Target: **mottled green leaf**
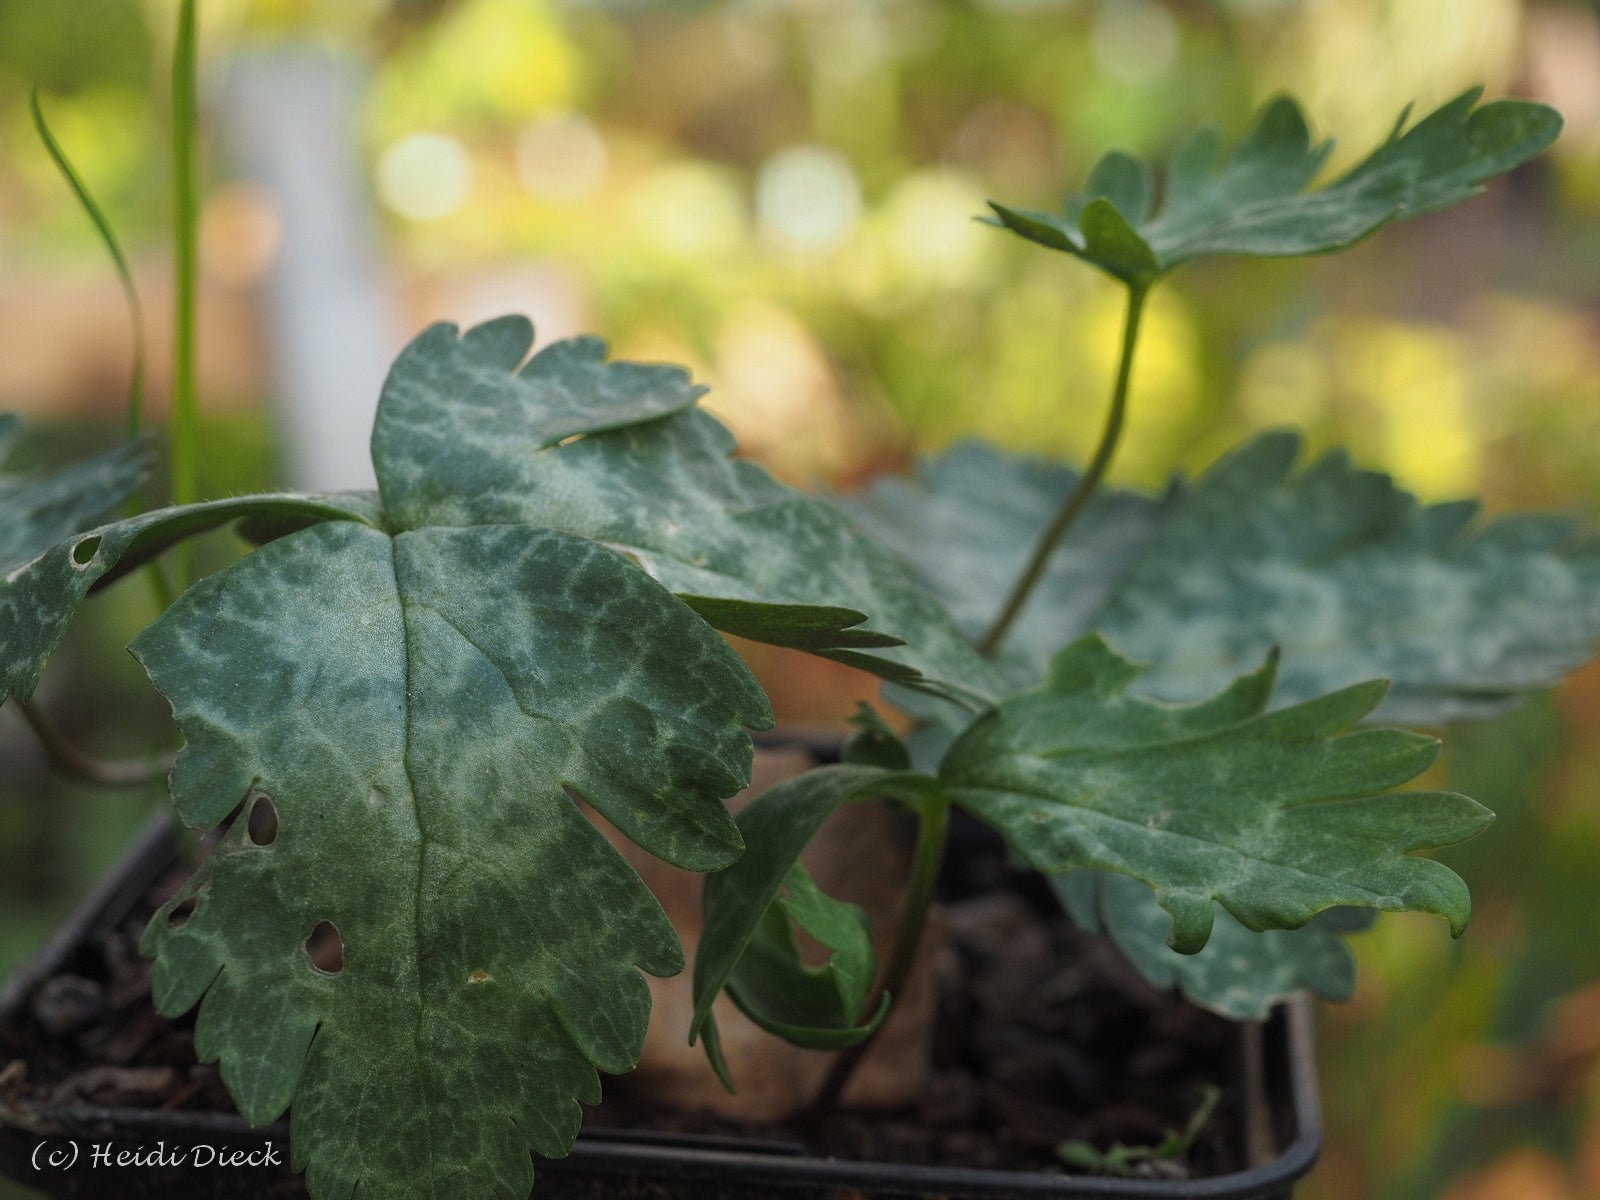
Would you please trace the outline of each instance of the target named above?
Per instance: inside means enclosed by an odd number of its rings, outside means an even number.
[[[0,463],[8,468],[0,477],[0,576],[5,576],[57,543],[96,524],[108,512],[128,498],[149,475],[152,455],[146,446],[133,442],[51,473],[17,473],[13,455],[24,426],[19,416],[0,412]]]
[[[29,559],[11,563],[0,581],[0,700],[13,695],[24,701],[31,697],[44,667],[90,590],[107,584],[150,560],[178,541],[238,520],[253,521],[279,532],[326,520],[374,521],[377,511],[366,497],[269,494],[163,509],[97,527],[87,526],[108,504],[83,516],[70,512],[71,505],[61,505],[51,526],[52,543]],[[121,480],[137,479],[137,470],[123,462]],[[117,489],[108,485],[95,498],[102,501]],[[34,537],[25,548],[32,549],[40,540]],[[68,472],[95,466],[89,462]],[[113,465],[98,459],[105,471]],[[46,522],[36,523],[42,534]],[[10,499],[0,494],[0,505]]]
[[[1397,730],[1347,731],[1381,699],[1383,684],[1364,684],[1266,714],[1273,681],[1272,663],[1203,702],[1175,707],[1129,695],[1139,669],[1091,635],[1060,652],[1044,686],[1008,699],[960,736],[938,771],[950,799],[994,826],[1031,865],[1047,873],[1088,866],[1135,876],[1150,885],[1173,921],[1170,944],[1191,953],[1207,943],[1217,903],[1250,929],[1299,928],[1319,912],[1338,905],[1436,913],[1460,933],[1470,912],[1466,887],[1449,869],[1411,853],[1459,842],[1484,828],[1491,814],[1465,796],[1425,792],[1379,795],[1421,772],[1438,752],[1434,740]]]
[[[774,909],[783,908],[783,936],[788,938],[788,922],[798,911],[815,915],[817,908],[796,897],[792,874],[801,854],[828,817],[845,804],[862,798],[917,798],[938,785],[927,776],[863,765],[842,765],[816,769],[767,789],[739,815],[738,825],[747,847],[744,856],[731,866],[707,877],[703,899],[704,922],[694,968],[694,1014],[689,1032],[690,1044],[702,1037],[714,1068],[727,1086],[733,1087],[720,1053],[711,1006],[717,995],[743,969],[749,972],[740,986],[747,996],[758,987],[774,1008],[782,1001],[774,982],[798,961],[793,955],[772,953],[773,945],[781,946]],[[840,995],[841,1033],[850,1040],[830,1042],[839,1046],[864,1038],[875,1026],[858,1027],[859,1011],[847,1016],[847,996],[857,997],[859,985],[834,981],[826,983]],[[803,1003],[825,1013],[824,999],[813,985]],[[769,1009],[759,1019],[770,1029],[783,1019]],[[778,894],[788,881],[791,891],[786,899]],[[754,946],[756,961],[743,963]],[[863,968],[846,966],[859,979]],[[857,1011],[866,993],[858,992]],[[812,1024],[812,1035],[823,1030]]]
[[[940,600],[965,634],[975,639],[992,623],[1009,585],[1021,572],[1035,541],[1079,477],[1071,468],[966,440],[937,457],[920,461],[914,477],[883,476],[865,493],[841,501],[856,526],[901,559]],[[1003,648],[1018,651],[1032,672],[1023,682],[1034,683],[1045,660],[1088,628],[1151,533],[1161,513],[1161,502],[1134,492],[1100,488],[1049,561],[1031,603],[1023,609]]]
[[[566,530],[617,547],[719,627],[748,638],[801,648],[918,686],[980,700],[993,694],[992,673],[928,594],[893,559],[855,532],[836,508],[781,485],[757,464],[732,459],[733,439],[717,421],[693,406],[700,393],[680,368],[606,363],[603,343],[590,339],[554,345],[520,366],[533,338],[529,323],[509,317],[461,334],[451,325],[434,326],[405,349],[386,382],[373,440],[384,507],[402,526],[524,523]],[[594,393],[601,417],[586,421],[572,398]]]
[[[1055,215],[992,204],[996,222],[1039,244],[1075,255],[1132,284],[1145,284],[1190,258],[1220,254],[1280,256],[1327,253],[1357,242],[1389,222],[1442,208],[1478,193],[1487,180],[1534,157],[1554,142],[1563,122],[1553,109],[1528,101],[1504,100],[1476,106],[1482,90],[1474,87],[1407,129],[1403,112],[1390,137],[1351,170],[1325,186],[1309,190],[1328,155],[1331,143],[1314,144],[1298,104],[1285,97],[1271,102],[1225,159],[1215,134],[1202,131],[1180,149],[1169,171],[1162,204],[1153,206],[1149,167],[1120,151],[1105,156],[1091,173],[1085,192],[1069,197],[1062,215]]]
[[[1301,929],[1251,931],[1223,910],[1217,913],[1210,940],[1195,954],[1180,954],[1168,945],[1172,919],[1160,906],[1150,888],[1130,876],[1094,870],[1071,870],[1048,878],[1075,923],[1088,932],[1106,934],[1143,977],[1158,988],[1176,988],[1191,1001],[1232,1020],[1263,1020],[1273,1005],[1307,989],[1329,1000],[1348,1000],[1354,991],[1356,961],[1339,934],[1351,931],[1350,913],[1360,914],[1355,927],[1370,925],[1371,911],[1336,909],[1320,913]]]
[[[664,976],[682,968],[678,939],[649,890],[574,801],[583,800],[647,851],[688,870],[723,866],[739,853],[740,835],[719,800],[747,782],[751,748],[742,726],[771,723],[765,699],[733,652],[697,615],[614,551],[568,533],[511,524],[385,531],[345,520],[289,534],[193,587],[132,648],[172,704],[187,740],[172,773],[173,794],[186,823],[212,828],[242,800],[276,809],[276,840],[258,846],[240,820],[146,934],[158,1010],[175,1015],[200,1002],[195,1044],[202,1060],[217,1060],[244,1117],[260,1124],[293,1103],[293,1153],[316,1200],[438,1200],[525,1196],[533,1179],[527,1144],[546,1155],[565,1154],[602,1071],[630,1070],[641,1049],[651,1001],[638,969]],[[342,971],[318,970],[304,946],[321,922],[331,922],[342,944]],[[183,924],[171,921],[175,904],[198,901]]]
[[[1089,629],[1101,632],[1122,652],[1153,664],[1136,689],[1169,700],[1192,700],[1216,690],[1277,645],[1283,653],[1276,701],[1293,702],[1376,676],[1393,680],[1379,716],[1408,723],[1435,724],[1491,714],[1528,689],[1547,686],[1591,657],[1600,633],[1600,542],[1560,515],[1514,516],[1476,523],[1473,503],[1420,504],[1385,475],[1356,469],[1336,451],[1296,471],[1299,438],[1279,431],[1249,441],[1192,482],[1156,499],[1114,490],[1099,492],[1062,547],[1004,646],[1010,670],[1023,672]],[[1069,470],[968,445],[924,466],[917,481],[886,480],[856,502],[855,520],[909,563],[970,632],[989,621],[1043,524],[1076,477]]]
[[[1549,685],[1591,657],[1600,634],[1600,540],[1581,534],[1572,518],[1556,515],[1514,515],[1475,525],[1476,505],[1467,501],[1423,506],[1384,474],[1357,470],[1337,451],[1295,473],[1299,442],[1291,433],[1257,438],[1216,465],[1166,511],[1134,565],[1092,623],[1123,651],[1155,663],[1140,689],[1169,700],[1191,699],[1217,687],[1273,644],[1283,649],[1280,700],[1302,699],[1366,676],[1393,680],[1381,714],[1389,720],[1431,725],[1487,715],[1505,707],[1520,692]]]

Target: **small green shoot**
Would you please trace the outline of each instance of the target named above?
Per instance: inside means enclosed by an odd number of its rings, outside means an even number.
[[[1131,1177],[1141,1174],[1141,1169],[1152,1163],[1180,1160],[1186,1156],[1208,1124],[1221,1096],[1220,1089],[1212,1085],[1203,1085],[1201,1099],[1182,1131],[1171,1131],[1154,1146],[1114,1144],[1104,1152],[1085,1141],[1076,1139],[1060,1142],[1056,1148],[1057,1157],[1063,1162],[1097,1175]]]

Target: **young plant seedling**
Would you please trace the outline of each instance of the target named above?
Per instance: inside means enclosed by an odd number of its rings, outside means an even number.
[[[885,480],[847,506],[858,525],[895,553],[938,596],[1005,681],[997,704],[976,716],[899,690],[895,700],[920,720],[908,750],[885,751],[892,734],[876,730],[872,762],[817,772],[770,790],[739,817],[748,853],[707,882],[694,1029],[724,1077],[710,1004],[731,978],[734,998],[750,986],[741,946],[766,921],[809,830],[846,801],[898,799],[923,821],[913,876],[883,988],[837,1023],[856,1032],[817,1102],[837,1101],[886,1002],[907,982],[954,804],[1001,832],[1019,859],[1047,874],[1069,913],[1086,930],[1108,933],[1145,978],[1233,1019],[1254,1019],[1301,989],[1347,999],[1355,967],[1340,935],[1366,927],[1378,909],[1436,912],[1459,935],[1470,909],[1464,884],[1444,866],[1412,855],[1474,836],[1491,815],[1465,796],[1429,792],[1385,793],[1428,767],[1439,744],[1418,734],[1363,727],[1376,719],[1434,727],[1491,713],[1589,659],[1600,632],[1600,545],[1557,516],[1509,517],[1475,528],[1473,503],[1421,506],[1384,476],[1355,469],[1337,452],[1297,472],[1298,437],[1277,431],[1252,439],[1199,478],[1156,497],[1100,487],[1125,426],[1141,316],[1151,288],[1184,261],[1209,254],[1314,255],[1348,247],[1390,222],[1449,206],[1549,146],[1561,125],[1552,109],[1519,100],[1479,105],[1472,89],[1408,128],[1403,112],[1388,139],[1339,179],[1313,187],[1331,144],[1314,145],[1296,103],[1277,99],[1226,155],[1215,133],[1198,133],[1179,150],[1159,192],[1150,167],[1125,153],[1106,154],[1058,216],[994,204],[991,223],[1098,267],[1126,288],[1126,318],[1109,411],[1096,450],[1082,473],[971,443],[925,465],[917,481]]]
[[[1152,911],[1184,959],[1226,936],[1280,970],[1233,1012],[1337,973],[1321,940],[1318,977],[1298,950],[1314,916],[1341,907],[1436,912],[1461,932],[1469,899],[1454,873],[1413,853],[1471,837],[1490,816],[1469,798],[1436,792],[1385,794],[1431,762],[1437,743],[1410,732],[1354,728],[1390,696],[1390,715],[1421,721],[1479,711],[1582,661],[1600,628],[1595,554],[1558,523],[1527,518],[1466,533],[1470,509],[1421,509],[1383,480],[1331,459],[1292,478],[1293,440],[1271,434],[1161,502],[1097,490],[1124,422],[1140,308],[1159,275],[1202,252],[1309,253],[1343,246],[1389,220],[1449,203],[1548,145],[1558,123],[1548,109],[1466,96],[1394,138],[1341,182],[1305,193],[1320,161],[1295,107],[1278,102],[1225,161],[1206,137],[1182,152],[1157,213],[1147,170],[1123,156],[1106,159],[1062,219],[995,210],[1009,227],[1106,268],[1129,287],[1128,329],[1105,439],[1084,475],[966,450],[856,506],[856,515],[923,576],[861,534],[842,510],[730,457],[732,438],[696,404],[702,391],[677,367],[607,361],[603,342],[583,337],[531,351],[534,330],[521,318],[428,329],[401,354],[384,385],[371,443],[377,493],[198,500],[97,525],[137,488],[150,464],[137,443],[51,475],[0,475],[0,698],[29,703],[47,659],[88,595],[203,530],[231,524],[257,549],[186,589],[130,647],[172,706],[185,740],[169,780],[179,815],[198,830],[229,826],[196,874],[146,930],[159,1012],[198,1010],[196,1041],[252,1124],[292,1111],[293,1160],[316,1200],[525,1196],[533,1183],[529,1152],[564,1155],[605,1073],[637,1063],[651,1006],[643,977],[682,969],[680,941],[650,891],[578,806],[584,802],[644,850],[708,878],[693,1027],[725,1079],[709,1007],[724,987],[752,1019],[797,1044],[844,1051],[822,1099],[835,1097],[905,981],[931,903],[953,805],[977,814],[1065,887],[1079,916],[1148,951]],[[752,729],[771,724],[767,698],[719,632],[804,650],[877,673],[928,720],[917,759],[870,717],[844,761],[771,788],[734,821],[721,802],[749,780]],[[818,827],[843,804],[868,798],[901,803],[921,820],[903,921],[881,984],[861,912],[821,893],[797,861]],[[1221,1008],[1219,975],[1188,975],[1152,950],[1143,969]],[[801,960],[795,927],[830,951],[822,968]],[[995,591],[991,560],[1020,570],[1009,596]],[[1015,519],[1038,508],[1042,536]]]
[[[1208,1084],[1183,1130],[1170,1130],[1156,1145],[1126,1145],[1118,1142],[1103,1152],[1084,1140],[1071,1140],[1060,1143],[1056,1149],[1057,1157],[1066,1163],[1097,1174],[1124,1176],[1136,1175],[1138,1169],[1146,1164],[1167,1162],[1180,1159],[1189,1152],[1205,1128],[1221,1097],[1221,1089]]]

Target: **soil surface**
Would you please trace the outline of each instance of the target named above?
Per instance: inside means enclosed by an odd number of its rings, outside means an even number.
[[[749,1135],[843,1158],[960,1166],[1066,1170],[1055,1149],[1064,1140],[1081,1139],[1103,1149],[1115,1144],[1152,1145],[1185,1126],[1210,1086],[1220,1090],[1220,1101],[1185,1158],[1138,1164],[1136,1175],[1178,1179],[1226,1173],[1244,1167],[1239,1028],[1145,984],[1106,942],[1080,934],[1055,908],[1037,878],[1010,873],[1000,848],[978,833],[948,866],[942,901],[951,944],[943,962],[932,1080],[913,1107],[899,1111],[833,1114],[807,1127],[746,1126],[711,1114],[660,1111],[624,1077],[608,1078],[605,1102],[588,1113],[584,1129],[646,1129],[680,1133]],[[149,993],[150,964],[136,950],[147,917],[182,884],[183,872],[171,871],[115,931],[77,950],[61,971],[35,988],[13,1019],[0,1023],[0,1107],[10,1103],[141,1107],[170,1112],[233,1112],[215,1066],[195,1062],[192,1015],[174,1022],[155,1015]]]

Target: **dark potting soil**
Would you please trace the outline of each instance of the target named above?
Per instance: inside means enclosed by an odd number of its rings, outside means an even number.
[[[606,1100],[586,1115],[585,1128],[753,1136],[847,1159],[1026,1170],[1065,1169],[1054,1151],[1063,1140],[1080,1139],[1097,1146],[1152,1145],[1185,1126],[1209,1087],[1220,1089],[1220,1101],[1184,1159],[1139,1163],[1136,1174],[1158,1178],[1206,1177],[1244,1168],[1240,1028],[1147,986],[1106,942],[1078,933],[1028,878],[1012,878],[997,854],[960,861],[943,907],[950,942],[939,972],[941,990],[930,1081],[913,1106],[893,1112],[840,1112],[806,1128],[744,1125],[712,1114],[661,1110],[626,1077],[607,1078]],[[162,880],[117,930],[77,950],[58,973],[35,988],[16,1020],[0,1024],[0,1103],[129,1107],[175,1112],[233,1112],[216,1067],[195,1062],[192,1015],[172,1022],[154,1014],[149,993],[150,965],[136,950],[143,924],[184,878],[176,871]]]

